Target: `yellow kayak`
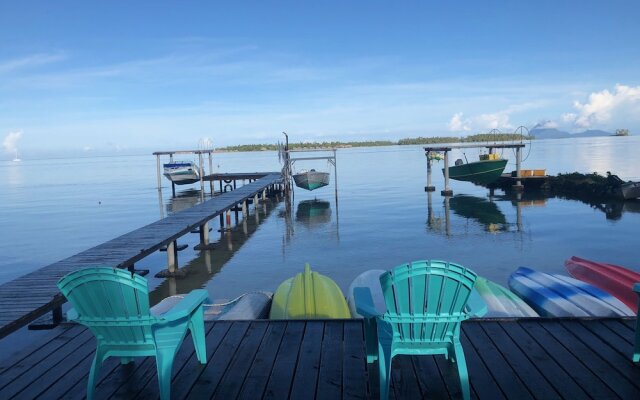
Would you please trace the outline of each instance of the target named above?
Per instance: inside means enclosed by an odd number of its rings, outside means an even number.
[[[316,272],[311,272],[310,265],[306,263],[304,272],[298,274],[294,277],[286,280],[279,285],[273,297],[269,319],[313,319],[336,318],[352,318],[344,296],[341,290],[335,282],[329,278]]]

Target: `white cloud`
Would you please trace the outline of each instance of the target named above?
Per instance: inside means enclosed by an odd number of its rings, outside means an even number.
[[[9,153],[14,153],[17,149],[17,142],[21,139],[22,135],[22,131],[18,131],[14,132],[11,132],[5,136],[4,140],[3,141],[3,146],[6,152]]]
[[[583,104],[579,101],[575,101],[573,106],[578,111],[575,113],[567,113],[563,115],[563,119],[567,122],[573,123],[576,127],[583,128],[590,128],[596,126],[601,126],[610,123],[624,123],[630,119],[637,118],[640,111],[640,86],[632,87],[624,85],[616,84],[613,93],[606,89],[599,92],[595,92],[590,94],[587,102]]]
[[[510,115],[512,111],[512,108],[509,109],[492,113],[487,113],[477,116],[469,118],[463,118],[463,113],[459,112],[453,115],[447,125],[449,130],[455,132],[480,131],[478,132],[489,131],[495,129],[506,131],[515,129],[514,128],[510,121]]]
[[[457,132],[464,131],[469,131],[470,129],[469,125],[470,121],[466,119],[464,120],[462,119],[463,113],[459,112],[454,114],[448,124],[447,124],[449,131]]]

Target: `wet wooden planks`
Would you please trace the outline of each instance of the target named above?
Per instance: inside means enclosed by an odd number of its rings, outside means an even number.
[[[172,398],[267,399],[378,398],[377,364],[366,365],[362,324],[359,320],[309,321],[220,321],[206,324],[207,365],[198,364],[191,341],[188,336],[176,357],[173,370]],[[477,320],[464,322],[462,339],[469,369],[472,397],[480,399],[520,398],[537,399],[561,399],[640,398],[640,368],[630,361],[633,343],[633,319],[523,319],[519,320]],[[83,327],[67,325],[12,359],[0,364],[0,398],[82,398],[86,393],[86,381],[95,345],[92,335]],[[420,357],[398,356],[393,361],[391,398],[400,399],[426,398],[459,398],[461,394],[455,367],[442,357]],[[96,390],[96,398],[158,398],[155,363],[152,358],[141,358],[124,367],[113,358],[103,367]]]
[[[282,179],[280,173],[272,173],[233,191],[227,192],[188,209],[181,211],[92,248],[23,276],[0,286],[0,338],[18,329],[59,306],[65,301],[58,291],[56,283],[62,276],[88,265],[107,265],[126,268],[240,203],[255,196]],[[87,229],[94,228],[88,225]]]

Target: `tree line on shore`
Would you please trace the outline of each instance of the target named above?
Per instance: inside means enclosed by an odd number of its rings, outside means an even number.
[[[289,148],[293,150],[342,148],[405,145],[438,144],[443,143],[464,143],[483,142],[506,141],[520,141],[534,139],[530,136],[517,134],[490,134],[478,134],[465,137],[425,137],[407,138],[396,141],[383,140],[373,141],[356,141],[340,142],[342,141],[307,142],[289,143]],[[277,150],[278,144],[249,144],[223,147],[216,150],[220,151],[238,152],[253,151],[273,151]]]

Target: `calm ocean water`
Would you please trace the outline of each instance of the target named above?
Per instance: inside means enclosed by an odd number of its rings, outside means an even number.
[[[332,185],[311,193],[298,189],[289,212],[284,202],[275,200],[254,210],[253,206],[246,221],[240,220],[228,234],[220,235],[214,219],[212,237],[218,245],[215,251],[201,253],[193,250],[199,235],[187,235],[178,242],[190,244],[188,249],[180,253],[179,262],[191,272],[185,280],[160,280],[149,275],[150,284],[156,288],[152,301],[197,287],[207,287],[212,299],[228,299],[253,290],[273,291],[282,280],[300,272],[306,262],[314,269],[333,278],[345,291],[355,275],[372,268],[388,269],[405,262],[420,259],[440,259],[458,262],[503,285],[511,272],[521,265],[548,272],[564,273],[563,261],[573,255],[618,264],[640,271],[638,240],[640,229],[640,203],[630,202],[606,213],[604,209],[573,200],[536,198],[519,203],[499,190],[491,197],[486,189],[467,183],[451,181],[455,196],[448,203],[439,194],[444,184],[438,163],[433,175],[436,191],[429,196],[424,190],[426,179],[426,160],[421,146],[404,146],[349,149],[339,149],[337,158],[339,204],[335,204],[333,170],[324,161],[298,162],[297,167],[331,171]],[[182,188],[178,198],[170,200],[170,188],[164,179],[161,197],[156,188],[156,162],[152,155],[139,156],[0,162],[0,255],[0,284],[140,227],[197,202],[197,184],[189,191]],[[546,168],[548,173],[613,171],[624,179],[640,180],[640,169],[635,158],[640,150],[640,136],[535,141],[524,152],[524,168]],[[214,170],[221,172],[277,171],[281,169],[275,152],[214,154]],[[136,264],[157,272],[165,267],[165,253],[157,253]],[[515,154],[505,150],[503,156],[510,160],[507,170],[515,169]],[[468,148],[464,155],[475,160],[480,151]],[[464,156],[460,153],[453,153],[453,159]]]

